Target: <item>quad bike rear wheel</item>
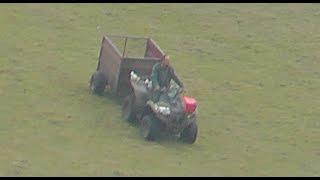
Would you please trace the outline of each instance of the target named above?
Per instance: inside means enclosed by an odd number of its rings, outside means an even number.
[[[133,93],[132,93],[126,97],[123,102],[122,107],[122,115],[125,120],[129,122],[134,122],[136,120],[135,105],[135,97]]]

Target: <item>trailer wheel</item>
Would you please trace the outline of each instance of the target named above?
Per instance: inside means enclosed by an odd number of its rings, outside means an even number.
[[[135,109],[134,102],[135,104],[134,94],[131,94],[127,96],[124,100],[122,106],[122,115],[125,120],[129,122],[134,122],[136,119]]]
[[[193,122],[183,130],[181,134],[180,139],[185,143],[192,144],[196,141],[198,128],[196,122]]]
[[[104,75],[101,71],[97,71],[93,74],[92,75],[90,79],[90,83],[89,88],[90,88],[90,92],[94,94],[99,94],[101,95],[103,93],[107,83],[106,77]]]
[[[157,121],[152,115],[148,114],[148,115],[143,116],[140,122],[140,132],[143,138],[148,141],[155,141],[159,133],[159,129]]]

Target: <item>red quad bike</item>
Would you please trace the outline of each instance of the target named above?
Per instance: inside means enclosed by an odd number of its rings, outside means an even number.
[[[140,131],[143,138],[150,141],[156,140],[160,132],[164,132],[176,136],[185,143],[192,144],[196,141],[198,128],[196,120],[197,114],[197,103],[195,99],[182,95],[182,89],[175,84],[172,83],[170,89],[163,89],[158,103],[154,103],[151,99],[152,94],[151,85],[152,82],[149,79],[140,77],[133,72],[131,72],[130,80],[133,91],[124,100],[122,108],[123,117],[127,120],[131,122],[135,120],[137,121],[140,127]]]

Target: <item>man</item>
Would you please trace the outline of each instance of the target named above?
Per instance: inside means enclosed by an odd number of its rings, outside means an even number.
[[[174,69],[170,66],[169,60],[169,56],[168,55],[164,55],[160,61],[160,63],[156,63],[153,67],[151,75],[151,79],[153,88],[153,98],[152,96],[153,102],[158,102],[161,94],[161,90],[166,89],[168,89],[170,86],[170,81],[173,80],[184,90],[184,86],[175,73]]]

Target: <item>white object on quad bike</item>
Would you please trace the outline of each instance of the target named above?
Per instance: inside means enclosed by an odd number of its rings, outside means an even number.
[[[130,76],[131,80],[138,82],[140,79],[140,77],[133,71],[131,71]]]
[[[152,81],[151,81],[148,79],[145,80],[145,84],[149,90],[150,89],[152,88]]]
[[[150,79],[145,79],[144,81],[144,79],[139,77],[134,71],[131,71],[130,76],[130,80],[135,83],[138,84],[143,85],[143,84],[149,89],[153,88],[152,87],[152,81],[148,80]]]

